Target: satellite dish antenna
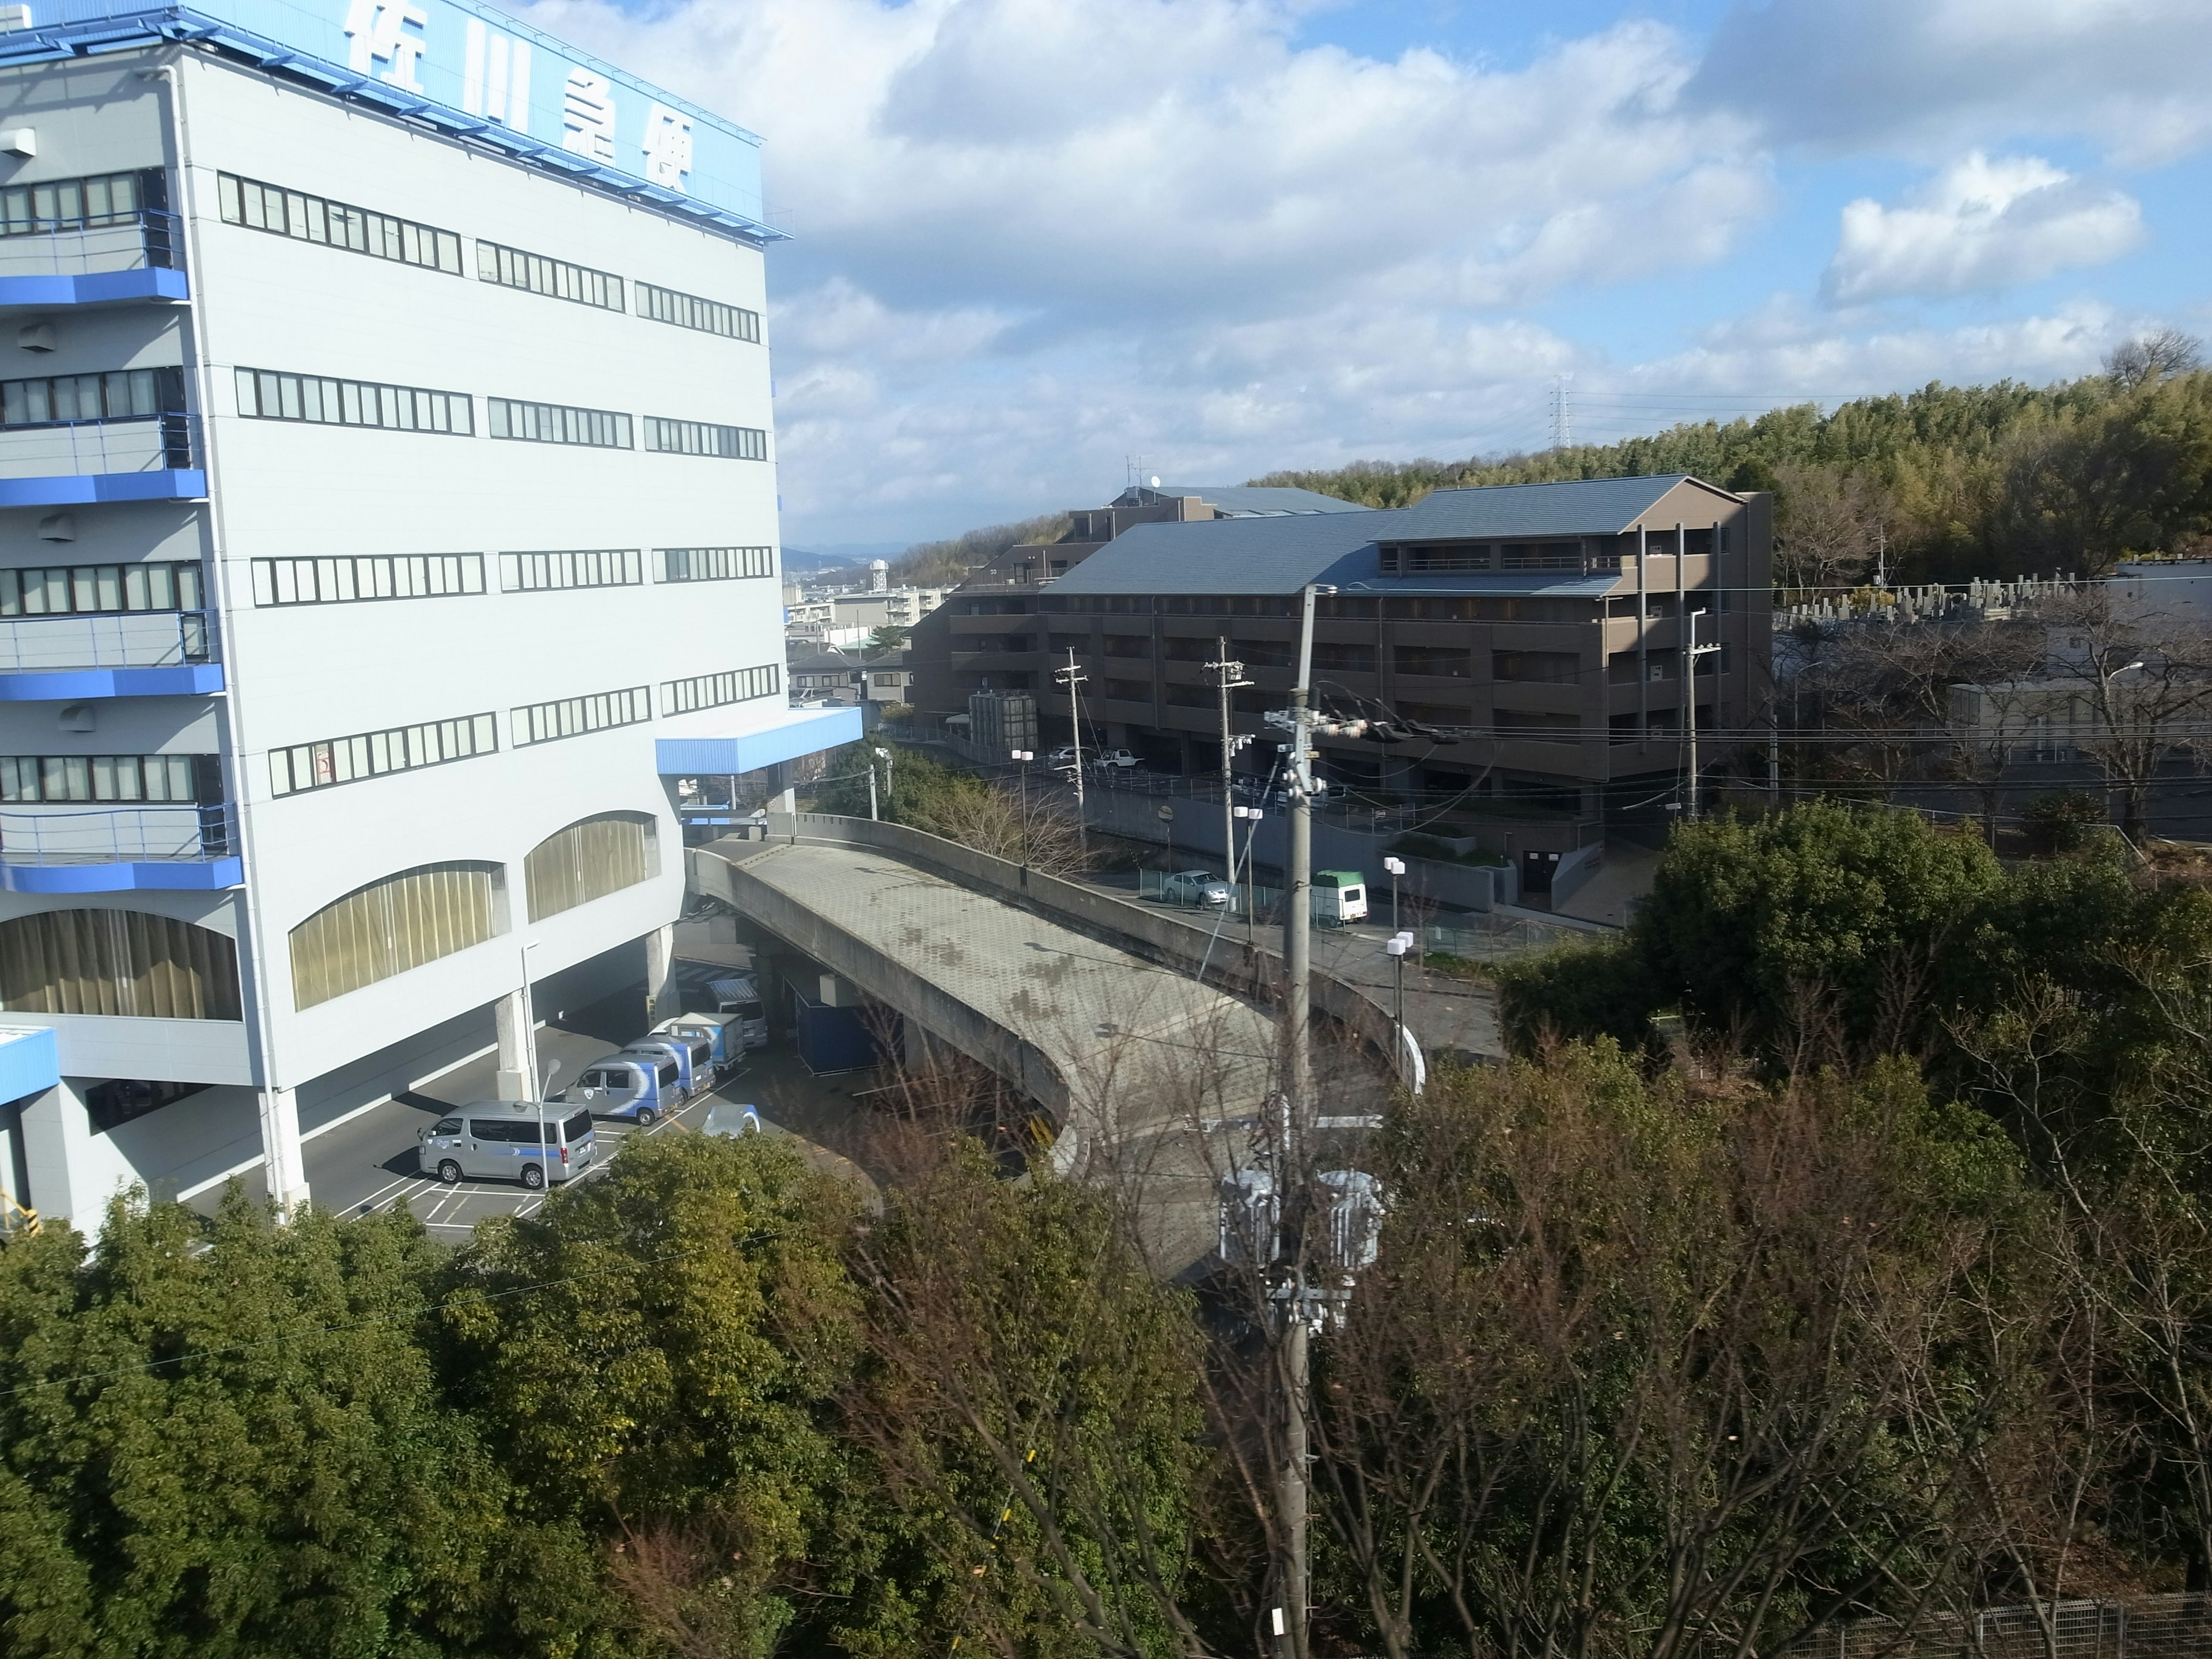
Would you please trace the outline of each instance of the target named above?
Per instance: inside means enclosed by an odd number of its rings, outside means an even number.
[[[1159,476],[1154,475],[1150,477],[1150,487],[1156,489],[1160,488],[1161,481]]]

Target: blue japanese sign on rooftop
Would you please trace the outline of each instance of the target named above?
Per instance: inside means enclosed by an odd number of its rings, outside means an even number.
[[[495,146],[763,243],[782,235],[765,223],[761,197],[758,137],[476,0],[29,0],[28,5],[1,5],[0,64],[71,56],[161,39],[204,41],[264,65]]]

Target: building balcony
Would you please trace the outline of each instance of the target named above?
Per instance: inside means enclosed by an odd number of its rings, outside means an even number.
[[[70,702],[112,697],[209,695],[225,688],[213,611],[190,611],[13,618],[0,622],[0,702]]]
[[[0,507],[61,506],[120,501],[197,500],[207,495],[206,477],[201,464],[198,417],[173,412],[95,420],[52,422],[0,427]]]
[[[0,892],[64,894],[141,890],[216,890],[240,885],[243,874],[231,807],[176,804],[86,807],[71,805],[0,808]]]
[[[49,222],[27,232],[0,236],[0,311],[182,301],[189,297],[188,283],[179,262],[182,243],[181,221],[173,213],[149,210],[91,220]]]

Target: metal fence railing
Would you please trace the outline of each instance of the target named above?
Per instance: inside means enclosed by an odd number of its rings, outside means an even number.
[[[238,844],[230,806],[179,804],[87,809],[69,806],[0,810],[0,863],[46,866],[118,863],[202,862],[232,855]]]
[[[155,667],[209,663],[217,659],[216,618],[212,610],[25,617],[0,620],[0,673],[61,672],[77,669]]]
[[[180,218],[172,212],[144,209],[135,212],[44,222],[32,228],[0,235],[0,277],[31,276],[73,276],[177,266],[182,241]]]
[[[1776,1659],[2197,1659],[2212,1651],[2212,1596],[2178,1594],[2110,1600],[2075,1600],[2000,1607],[1929,1620],[1906,1628],[1885,1620],[1860,1620],[1802,1638],[1776,1652]]]
[[[195,468],[200,453],[198,417],[181,411],[92,420],[51,422],[0,428],[0,477],[14,478],[176,471]]]

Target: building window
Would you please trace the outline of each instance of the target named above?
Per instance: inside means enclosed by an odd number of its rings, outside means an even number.
[[[464,275],[461,240],[455,233],[223,173],[217,179],[221,216],[226,222],[458,276]]]
[[[203,609],[202,574],[198,563],[161,563],[0,569],[0,618],[74,614],[190,611]]]
[[[488,713],[423,723],[272,750],[270,753],[272,794],[283,796],[448,763],[497,750],[494,715]]]
[[[167,203],[166,172],[155,168],[9,186],[0,190],[0,236],[16,236],[101,228],[134,222],[142,211],[166,210]]]
[[[1506,570],[1582,570],[1584,560],[1580,541],[1553,543],[1500,544],[1499,553],[1500,568]]]
[[[472,401],[469,394],[240,368],[236,372],[240,415],[248,417],[465,435],[474,434]]]
[[[313,915],[289,933],[295,1006],[303,1010],[483,942],[501,931],[498,899],[499,866],[481,862],[424,866],[386,878],[356,890]]]
[[[94,802],[219,804],[223,798],[220,758],[213,755],[132,756],[0,757],[0,802],[19,803]]]
[[[504,552],[499,555],[502,590],[508,592],[641,585],[643,580],[641,553],[638,549],[568,550],[541,552]]]
[[[491,438],[556,444],[619,448],[633,448],[631,417],[625,413],[488,397],[488,433]]]
[[[1492,653],[1492,678],[1503,681],[1567,684],[1578,682],[1583,669],[1579,653],[1558,652],[1500,651]]]
[[[1487,543],[1438,543],[1382,548],[1381,568],[1385,574],[1486,571],[1491,568],[1491,548]]]
[[[1322,641],[1314,646],[1314,666],[1322,672],[1372,673],[1376,668],[1376,647],[1372,645]]]
[[[663,683],[664,713],[672,715],[779,695],[781,686],[781,665],[773,664]]]
[[[1150,682],[1118,679],[1106,679],[1102,684],[1102,696],[1109,700],[1134,702],[1150,702],[1152,699],[1152,687]]]
[[[0,422],[10,427],[148,417],[185,410],[182,368],[168,367],[0,381]]]
[[[124,909],[91,908],[46,911],[0,922],[0,1012],[234,1020],[242,1018],[234,941],[228,936],[173,918]]]
[[[636,283],[638,315],[678,326],[753,343],[760,341],[760,315],[755,312],[640,282]]]
[[[1211,687],[1171,684],[1165,690],[1165,701],[1170,706],[1188,708],[1213,708],[1218,706],[1218,690]]]
[[[103,1133],[210,1087],[204,1083],[129,1079],[109,1079],[88,1085],[82,1095],[87,1115],[94,1133]]]
[[[338,603],[480,594],[486,591],[483,555],[465,554],[254,559],[251,564],[254,603],[258,606]]]
[[[774,549],[764,547],[678,548],[656,550],[660,568],[659,580],[665,582],[713,580],[772,576],[775,573]]]
[[[649,880],[659,873],[656,826],[651,817],[613,812],[571,824],[534,848],[525,860],[528,915],[534,923],[597,898]]]
[[[767,460],[767,433],[761,429],[649,416],[644,417],[646,450],[653,452],[757,460]]]
[[[641,686],[519,707],[513,709],[510,731],[514,745],[520,747],[647,721],[652,718],[649,688]]]
[[[625,310],[623,280],[612,274],[481,240],[477,244],[479,279],[485,282],[617,312]]]

